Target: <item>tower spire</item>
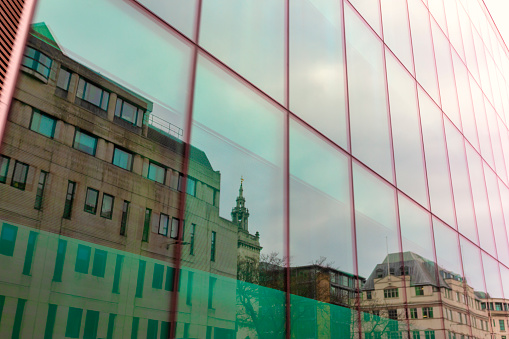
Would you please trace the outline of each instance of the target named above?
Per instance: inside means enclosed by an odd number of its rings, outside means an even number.
[[[238,226],[242,230],[248,231],[248,224],[249,210],[245,206],[245,199],[243,195],[243,183],[244,179],[241,176],[241,181],[239,189],[239,195],[236,199],[236,206],[232,210],[231,214],[232,218],[232,222]]]

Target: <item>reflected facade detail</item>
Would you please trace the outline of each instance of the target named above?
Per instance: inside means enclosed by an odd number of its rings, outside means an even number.
[[[0,147],[0,338],[150,338],[251,339],[255,338],[442,339],[506,339],[509,335],[509,92],[509,51],[481,0],[262,0],[258,1],[204,0],[182,1],[122,0],[39,0],[19,62],[18,79],[4,85],[15,87]]]

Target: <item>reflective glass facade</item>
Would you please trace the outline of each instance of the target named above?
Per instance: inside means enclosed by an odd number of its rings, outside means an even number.
[[[308,338],[425,339],[506,338],[509,334],[509,129],[509,52],[481,0],[90,0],[86,1],[38,0],[33,19],[18,31],[17,82],[11,81],[12,92],[0,148],[0,338]]]

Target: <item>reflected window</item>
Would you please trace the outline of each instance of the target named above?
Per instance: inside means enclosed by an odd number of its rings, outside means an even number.
[[[8,256],[13,256],[15,246],[16,242],[18,227],[4,223],[2,229],[0,236],[0,254]]]
[[[429,331],[425,331],[425,339],[435,339],[435,331],[433,330],[427,330]]]
[[[91,135],[80,130],[76,130],[73,147],[81,151],[91,155],[95,156],[97,144],[97,138]]]
[[[169,217],[168,215],[161,213],[160,216],[159,226],[158,233],[162,235],[167,236],[168,233]]]
[[[389,319],[396,320],[398,319],[398,316],[397,309],[392,309],[388,310],[388,315]]]
[[[9,158],[5,156],[0,156],[0,183],[6,183],[7,179],[8,170],[9,166],[10,158]]]
[[[101,88],[89,82],[83,78],[80,78],[78,84],[77,92],[76,95],[78,98],[88,102],[100,108],[105,111],[108,109],[109,93]]]
[[[215,287],[217,279],[218,278],[213,277],[209,277],[209,281],[208,306],[209,309],[214,309],[214,299]]]
[[[50,138],[53,138],[55,130],[56,124],[56,119],[53,118],[45,114],[42,114],[38,109],[33,109],[32,120],[30,126],[31,130]]]
[[[389,288],[384,290],[384,298],[395,298],[399,297],[399,292],[398,288]]]
[[[131,123],[132,124],[140,127],[144,111],[140,108],[120,98],[117,98],[115,109],[115,116],[116,116]]]
[[[217,232],[213,231],[211,233],[211,253],[210,260],[214,262],[216,257],[216,233]]]
[[[70,307],[68,313],[67,323],[66,326],[65,337],[72,338],[79,338],[80,334],[82,318],[83,313],[83,309],[78,308]]]
[[[66,196],[64,207],[64,209],[63,218],[68,219],[72,218],[71,217],[72,206],[74,198],[76,186],[76,182],[69,181]]]
[[[417,309],[416,308],[412,308],[411,307],[410,312],[411,319],[417,319],[418,317],[417,313]]]
[[[132,153],[129,152],[121,149],[117,147],[115,147],[113,156],[113,160],[112,162],[114,165],[127,170],[131,171],[132,167],[133,157]]]
[[[112,219],[112,215],[114,202],[114,197],[108,194],[104,193],[103,196],[101,210],[100,216],[107,219]]]
[[[423,306],[422,311],[423,318],[433,318],[433,308],[431,307],[424,307]]]
[[[153,278],[152,283],[152,288],[158,289],[162,289],[164,272],[164,266],[156,263],[157,264],[154,264]]]
[[[150,227],[152,210],[148,208],[146,208],[144,222],[143,232],[142,237],[142,241],[144,242],[148,242],[149,233]]]
[[[12,186],[21,190],[25,190],[27,179],[29,167],[28,165],[18,161],[16,161],[15,164],[12,181],[11,186]]]
[[[147,178],[154,181],[164,184],[165,180],[166,169],[164,167],[153,162],[149,162],[149,164]]]
[[[122,210],[121,222],[120,227],[120,235],[124,236],[126,233],[127,222],[129,213],[129,208],[130,202],[125,200],[124,199]]]
[[[75,272],[81,273],[88,274],[88,271],[90,262],[91,252],[91,248],[88,246],[82,245],[78,245],[78,247],[75,266]]]
[[[94,255],[94,257],[92,269],[92,275],[98,277],[104,277],[106,268],[107,254],[107,252],[103,250],[97,249],[96,248]]]
[[[38,183],[34,208],[38,210],[41,210],[42,206],[43,196],[44,190],[46,183],[48,172],[41,170]]]
[[[98,201],[99,191],[96,190],[91,188],[87,188],[84,211],[85,211],[92,214],[96,214]]]
[[[187,182],[186,193],[193,196],[196,196],[196,180],[190,177],[188,177]]]
[[[45,78],[48,79],[50,72],[52,63],[52,59],[43,53],[32,48],[27,46],[25,50],[24,56],[23,58],[22,65],[31,69],[35,71],[41,75]]]
[[[366,291],[366,299],[371,300],[372,298],[372,291]]]
[[[179,229],[179,219],[175,218],[172,218],[171,225],[170,237],[174,239],[178,239]]]
[[[62,67],[61,66],[59,73],[59,75],[57,81],[57,87],[67,91],[69,90],[70,81],[71,77],[71,72],[66,69]]]
[[[191,226],[190,233],[190,253],[188,254],[193,255],[194,255],[195,236],[196,226],[196,224],[192,224]]]
[[[424,294],[424,287],[422,286],[416,286],[415,289],[416,296],[423,296]]]

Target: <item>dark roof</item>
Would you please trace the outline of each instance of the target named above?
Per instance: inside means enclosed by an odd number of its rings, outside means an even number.
[[[420,256],[412,252],[404,252],[403,255],[404,267],[402,264],[400,255],[402,253],[392,253],[387,255],[383,263],[377,265],[367,280],[362,289],[365,290],[374,290],[374,280],[377,279],[378,274],[381,273],[382,277],[386,277],[390,273],[396,276],[402,276],[406,267],[410,276],[410,286],[419,286],[430,285],[440,287],[440,286],[449,288],[449,285],[444,281],[444,276],[449,276],[454,279],[457,276],[440,268],[439,281],[437,282],[435,271],[435,263]]]

